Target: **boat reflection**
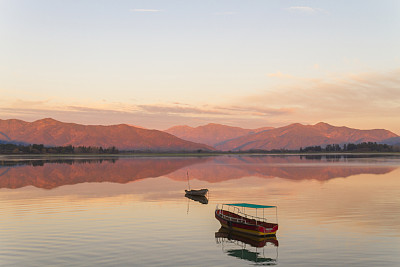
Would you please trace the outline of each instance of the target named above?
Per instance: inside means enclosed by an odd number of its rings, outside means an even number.
[[[252,262],[256,265],[276,265],[278,260],[278,249],[279,243],[276,236],[260,237],[243,234],[236,232],[232,232],[222,227],[215,234],[216,243],[221,245],[222,251],[228,255],[236,258]]]
[[[198,196],[189,194],[185,194],[185,197],[194,201],[200,202],[202,204],[208,204],[208,198],[205,196]]]

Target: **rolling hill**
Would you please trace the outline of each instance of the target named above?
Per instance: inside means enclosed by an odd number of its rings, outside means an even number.
[[[62,122],[49,118],[31,122],[13,119],[9,120],[0,120],[0,143],[31,144],[43,144],[47,146],[64,146],[68,145],[79,146],[100,146],[104,148],[114,146],[120,150],[163,151],[195,151],[199,150],[208,151],[216,150],[227,151],[265,150],[280,149],[297,149],[301,147],[334,144],[372,142],[392,144],[399,144],[400,137],[392,132],[382,129],[362,130],[345,127],[337,127],[321,122],[314,125],[305,125],[297,123],[282,127],[276,128],[267,127],[255,129],[247,129],[217,124],[209,124],[193,128],[188,126],[175,126],[165,131],[151,130],[124,124],[106,126],[98,125],[85,125]]]
[[[233,151],[250,150],[254,149],[258,150],[287,149],[298,149],[302,147],[319,145],[323,146],[329,144],[357,143],[364,142],[379,142],[390,138],[397,137],[397,135],[387,130],[382,129],[366,130],[362,130],[345,127],[338,127],[330,125],[326,123],[321,122],[314,125],[304,125],[297,123],[282,127],[247,135],[230,140],[225,141],[215,146],[216,149],[226,151],[232,150]]]
[[[19,120],[0,120],[0,140],[17,143],[43,144],[47,146],[64,146],[68,145],[79,146],[93,146],[110,147],[114,146],[121,150],[139,150],[162,151],[178,151],[213,150],[213,148],[206,145],[183,140],[170,134],[161,131],[144,129],[123,124],[107,126],[97,125],[84,125],[72,123],[65,123],[48,118],[31,122],[27,122]]]
[[[238,127],[226,126],[226,125],[210,123],[210,124],[205,125],[197,127],[181,126],[174,126],[164,131],[171,134],[172,134],[182,139],[198,143],[206,144],[210,146],[214,146],[224,141],[236,138],[242,136],[263,131],[265,130],[274,129],[271,127],[266,127],[255,129],[246,129]]]
[[[391,137],[391,138],[380,141],[379,143],[391,145],[398,146],[400,146],[400,136],[395,136],[397,137]]]

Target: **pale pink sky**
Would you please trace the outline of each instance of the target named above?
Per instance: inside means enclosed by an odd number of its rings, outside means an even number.
[[[93,1],[73,2],[15,0],[0,3],[0,49],[5,52],[0,54],[0,119],[16,118],[31,121],[47,117],[63,121],[87,124],[113,124],[124,123],[162,130],[180,124],[196,126],[213,122],[248,128],[268,126],[281,126],[296,122],[311,124],[323,121],[334,125],[365,129],[386,128],[400,135],[400,38],[400,2],[396,1],[308,1],[306,5],[288,1],[224,1],[181,2],[175,1],[122,1],[103,2]]]

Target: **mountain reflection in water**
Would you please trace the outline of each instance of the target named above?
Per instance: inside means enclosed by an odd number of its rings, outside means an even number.
[[[303,156],[224,156],[202,157],[155,157],[72,159],[22,159],[18,160],[12,159],[6,159],[0,160],[0,188],[19,188],[30,185],[40,188],[50,189],[65,185],[69,185],[88,182],[103,182],[126,183],[144,179],[165,176],[173,180],[184,181],[188,170],[192,179],[214,183],[251,176],[263,178],[271,178],[276,177],[295,180],[313,179],[322,181],[340,177],[347,177],[359,174],[386,174],[397,168],[390,165],[368,165],[368,158],[362,163],[351,164],[351,157],[336,155],[330,156],[307,157]]]
[[[207,160],[206,158],[194,158],[189,157],[181,158],[150,158],[145,158],[102,160],[96,159],[74,160],[68,159],[63,162],[50,160],[35,162],[37,161],[28,161],[18,162],[0,177],[0,188],[18,188],[30,185],[40,188],[50,189],[65,185],[70,185],[88,182],[103,182],[126,183],[143,179],[163,176],[184,167]],[[13,166],[9,161],[1,161],[2,167],[8,167]],[[28,165],[21,165],[23,163]]]

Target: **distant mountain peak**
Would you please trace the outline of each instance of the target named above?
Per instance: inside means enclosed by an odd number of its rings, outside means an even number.
[[[314,125],[315,126],[333,126],[329,124],[324,122],[319,122]]]
[[[268,130],[272,127],[265,127],[257,129],[246,129],[238,127],[225,125],[216,123],[208,123],[208,124],[196,127],[185,127],[181,126],[171,127],[165,131],[185,140],[191,141],[193,142],[206,144],[211,146],[215,146],[215,145],[225,141],[249,134],[266,130]]]
[[[37,120],[31,123],[62,123],[59,121],[54,119],[49,117],[50,118],[45,118]]]
[[[322,130],[326,130],[334,128],[341,128],[339,127],[333,126],[327,123],[323,122],[320,122],[312,126],[314,127],[314,128]]]
[[[302,127],[307,126],[300,123],[293,123],[291,124],[290,124],[286,126],[283,127],[288,128]]]

